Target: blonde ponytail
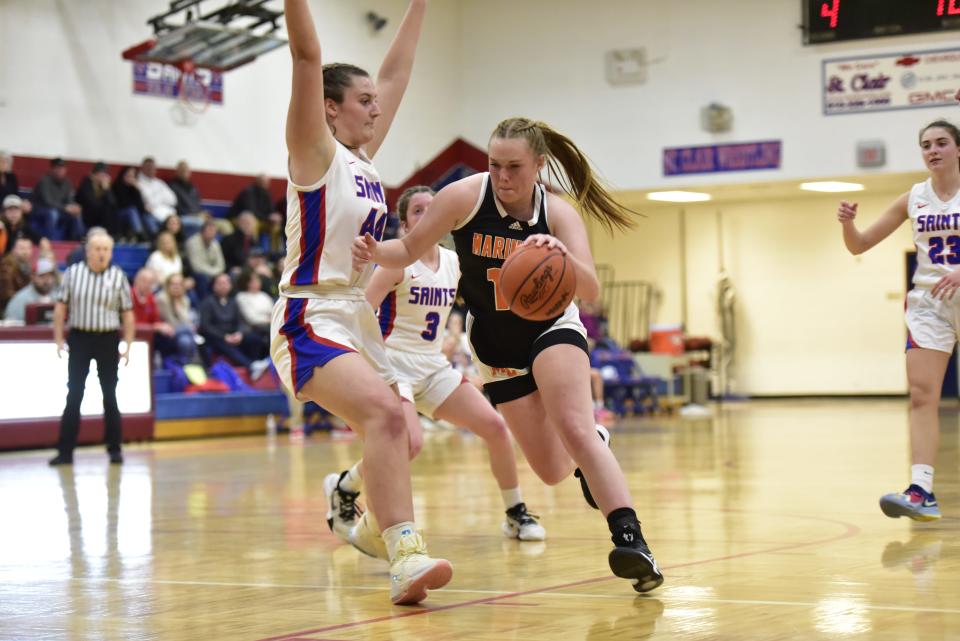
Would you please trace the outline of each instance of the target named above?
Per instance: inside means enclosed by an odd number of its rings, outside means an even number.
[[[597,178],[587,158],[571,139],[558,132],[542,121],[534,121],[524,118],[512,118],[499,122],[491,137],[507,139],[524,137],[535,155],[544,155],[547,160],[548,176],[552,176],[565,192],[576,201],[579,208],[612,232],[614,228],[625,230],[635,225],[634,215],[642,215],[619,204]]]

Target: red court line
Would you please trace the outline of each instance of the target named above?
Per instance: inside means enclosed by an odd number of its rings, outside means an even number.
[[[295,641],[304,635],[320,633],[368,625],[375,623],[482,604],[491,604],[506,599],[511,599],[521,596],[551,592],[568,588],[613,580],[623,580],[611,575],[552,586],[504,594],[436,607],[423,607],[400,614],[393,614],[354,622],[339,624],[262,639],[257,641]],[[861,531],[859,527],[853,524],[837,520],[801,515],[780,514],[772,516],[792,517],[825,522],[843,526],[843,533],[827,538],[752,551],[662,566],[663,570],[668,570],[779,552],[830,543],[858,535]],[[740,510],[720,510],[732,512],[743,512]],[[309,641],[320,641],[315,638]]]

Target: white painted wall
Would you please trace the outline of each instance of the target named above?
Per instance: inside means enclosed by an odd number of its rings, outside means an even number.
[[[737,291],[737,371],[733,391],[756,395],[831,394],[896,394],[905,392],[903,303],[906,292],[905,254],[913,248],[910,230],[906,224],[870,252],[854,258],[845,250],[835,212],[840,196],[800,196],[765,201],[650,208],[635,230],[612,238],[593,225],[593,251],[597,261],[615,265],[617,279],[638,279],[652,281],[660,293],[654,323],[678,323],[684,320],[689,335],[719,337],[716,301],[722,242],[723,263]],[[898,194],[893,192],[842,196],[860,202],[860,225],[869,225]],[[681,234],[681,211],[685,211],[686,240]]]
[[[708,184],[857,173],[853,148],[859,139],[885,139],[891,172],[917,169],[916,135],[921,125],[945,115],[960,120],[960,109],[924,109],[863,115],[821,116],[821,60],[870,53],[956,47],[958,33],[899,37],[812,47],[801,45],[800,0],[739,0],[730,3],[707,0],[606,0],[597,3],[566,0],[486,0],[464,2],[461,18],[465,56],[462,83],[465,137],[483,146],[498,119],[519,114],[545,120],[579,142],[614,186],[620,189],[646,188],[685,183]],[[783,170],[667,179],[661,176],[661,149],[669,147],[781,138],[785,153]],[[645,47],[651,63],[647,84],[634,87],[610,87],[604,77],[604,53],[611,48]],[[701,131],[699,109],[714,100],[734,108],[735,131],[721,136]]]
[[[185,157],[195,168],[240,173],[266,171],[277,176],[285,173],[283,128],[289,96],[290,56],[283,47],[225,75],[225,106],[212,106],[192,128],[176,126],[170,116],[171,100],[132,95],[132,64],[121,59],[120,51],[152,36],[145,20],[168,7],[166,0],[5,0],[0,8],[0,61],[0,148],[27,155],[61,155],[75,158],[137,161],[145,154],[153,154],[161,164],[170,165]],[[458,95],[442,88],[453,85],[458,66],[456,3],[435,2],[430,10],[411,87],[377,163],[388,185],[403,181],[414,167],[426,162],[458,135]],[[312,0],[311,4],[324,51],[331,61],[347,61],[365,67],[374,74],[406,7],[405,0],[372,0],[360,4],[351,0]],[[369,9],[389,18],[390,24],[378,34],[371,33],[364,18]]]

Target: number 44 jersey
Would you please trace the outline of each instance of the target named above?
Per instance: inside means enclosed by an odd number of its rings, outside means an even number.
[[[460,274],[459,261],[456,253],[440,246],[438,270],[433,271],[420,260],[405,268],[402,281],[386,297],[380,306],[378,315],[382,334],[388,348],[421,354],[430,353],[440,353],[446,323],[456,296]]]
[[[960,264],[960,192],[947,202],[941,201],[932,187],[931,178],[914,185],[911,190],[908,203],[908,210],[913,232],[914,241],[917,248],[917,266],[913,280],[915,287],[929,289],[944,276],[957,269]]]

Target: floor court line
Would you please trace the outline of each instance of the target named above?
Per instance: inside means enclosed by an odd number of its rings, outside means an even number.
[[[297,637],[368,625],[376,623],[476,605],[492,603],[496,601],[534,594],[542,594],[572,587],[623,579],[612,576],[605,576],[563,584],[504,594],[436,607],[424,607],[408,612],[352,622],[332,625],[310,630],[298,631],[283,635],[261,639],[257,641],[290,641]],[[779,515],[829,522],[843,527],[845,531],[831,537],[770,548],[662,566],[662,570],[681,568],[778,552],[786,550],[826,544],[856,536],[861,532],[859,527],[851,523],[819,517],[799,515]],[[737,513],[741,510],[729,510]]]

